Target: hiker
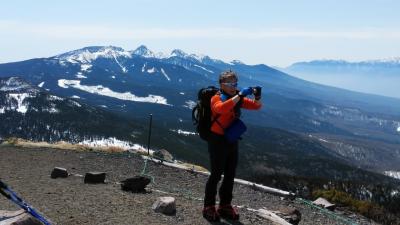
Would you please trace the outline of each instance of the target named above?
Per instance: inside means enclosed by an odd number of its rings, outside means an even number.
[[[240,108],[252,110],[257,110],[261,108],[261,87],[250,87],[242,89],[238,92],[237,87],[238,77],[235,72],[230,70],[222,73],[219,78],[220,91],[211,98],[211,103],[212,119],[211,132],[208,139],[208,149],[210,157],[211,173],[206,185],[204,202],[203,217],[212,222],[220,221],[220,217],[232,220],[239,220],[239,215],[236,209],[231,205],[234,180],[236,168],[238,160],[238,140],[245,129],[239,120],[240,114]],[[217,210],[216,203],[217,186],[222,174],[225,174],[219,190],[220,203]],[[245,97],[254,94],[254,99]]]

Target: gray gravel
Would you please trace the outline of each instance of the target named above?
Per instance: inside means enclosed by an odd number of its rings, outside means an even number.
[[[203,193],[207,177],[149,162],[146,170],[148,174],[154,177],[155,183],[149,185],[146,193],[135,194],[122,191],[117,182],[141,173],[144,167],[144,161],[138,156],[130,153],[118,154],[110,154],[91,152],[80,152],[42,148],[38,149],[13,147],[0,145],[0,178],[16,191],[24,199],[56,224],[94,224],[185,224],[190,225],[210,223],[203,219],[201,214]],[[234,223],[227,221],[218,224],[273,224],[259,217],[254,213],[244,208],[258,209],[264,207],[271,210],[276,210],[283,206],[292,206],[300,210],[302,214],[301,224],[344,224],[308,206],[272,195],[257,191],[245,186],[235,184],[233,204],[240,206],[241,221]],[[54,167],[63,167],[75,174],[84,174],[90,171],[98,171],[107,172],[107,184],[94,185],[84,184],[81,176],[71,176],[65,179],[50,179],[50,173]],[[177,213],[173,217],[153,212],[151,206],[158,197],[171,195],[176,198]],[[339,213],[361,224],[375,224],[358,215],[339,210]],[[0,210],[17,210],[18,208],[6,199],[0,196]]]

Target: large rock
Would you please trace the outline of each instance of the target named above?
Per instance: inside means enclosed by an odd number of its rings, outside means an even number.
[[[176,207],[175,198],[171,197],[159,197],[155,203],[153,204],[152,208],[155,212],[162,213],[168,215],[174,215],[176,212]]]
[[[136,177],[129,178],[125,180],[121,181],[121,189],[125,191],[130,191],[138,193],[139,192],[143,192],[145,191],[145,187],[152,181],[148,178],[143,176],[134,176]]]
[[[162,160],[171,162],[173,161],[173,157],[172,154],[170,154],[167,150],[163,149],[156,151],[153,153],[153,156],[157,158]]]
[[[59,167],[55,167],[52,172],[51,174],[51,178],[55,179],[58,178],[67,178],[69,174],[68,173],[67,169]]]
[[[84,183],[94,184],[105,183],[106,173],[104,172],[89,172],[85,174]]]
[[[313,202],[316,205],[320,206],[329,210],[334,210],[336,207],[336,205],[331,203],[325,199],[320,197],[321,198],[319,198]]]
[[[43,225],[42,223],[35,218],[30,215],[23,210],[18,210],[20,211],[0,211],[0,225]]]

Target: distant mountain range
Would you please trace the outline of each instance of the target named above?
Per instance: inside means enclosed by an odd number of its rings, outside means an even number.
[[[203,165],[207,160],[206,147],[194,133],[194,128],[191,121],[191,109],[195,103],[199,88],[217,84],[218,75],[224,70],[231,69],[238,72],[240,85],[244,87],[262,85],[264,106],[260,112],[243,112],[243,119],[249,126],[249,131],[244,138],[245,142],[243,149],[247,163],[256,158],[260,163],[272,166],[264,171],[278,171],[274,162],[284,159],[288,166],[287,174],[313,174],[317,176],[332,176],[334,162],[328,169],[312,170],[299,164],[293,164],[293,160],[304,162],[317,155],[333,161],[339,160],[363,168],[381,172],[400,170],[400,155],[397,147],[400,143],[400,99],[364,94],[312,83],[294,77],[265,65],[247,65],[237,60],[229,63],[203,55],[188,54],[180,50],[173,50],[170,54],[154,53],[143,45],[132,51],[112,46],[97,46],[83,48],[51,57],[34,59],[18,62],[0,64],[0,77],[18,76],[52,95],[78,102],[105,112],[111,112],[134,123],[123,129],[112,128],[118,135],[114,135],[132,141],[146,142],[143,126],[147,128],[148,114],[153,113],[155,130],[153,148],[166,148],[178,157],[190,159]],[[129,138],[135,130],[135,124],[142,128],[136,138]],[[117,127],[124,127],[122,123],[116,121]],[[293,139],[303,144],[294,144]],[[90,117],[82,119],[90,122]]]
[[[391,58],[392,59],[362,61],[358,62],[350,62],[342,60],[316,60],[308,62],[301,62],[295,63],[286,68],[282,68],[283,71],[303,79],[319,83],[348,89],[368,93],[390,96],[400,98],[397,85],[400,81],[400,58]]]
[[[294,68],[299,67],[297,68],[303,67],[303,68],[308,66],[313,67],[319,67],[321,68],[326,67],[324,68],[332,67],[336,68],[339,70],[352,69],[356,68],[360,69],[360,71],[366,70],[367,68],[372,70],[379,71],[380,68],[390,68],[395,69],[399,67],[400,67],[400,57],[396,58],[396,57],[392,58],[377,60],[370,60],[354,62],[350,62],[345,60],[315,60],[307,62],[299,62],[295,63],[288,67],[286,68]]]

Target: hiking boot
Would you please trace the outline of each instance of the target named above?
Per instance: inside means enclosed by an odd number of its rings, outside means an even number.
[[[236,208],[232,207],[232,205],[228,204],[230,205],[220,205],[217,211],[222,218],[230,220],[239,220],[239,214]]]
[[[203,213],[203,217],[210,222],[219,222],[220,220],[220,216],[217,211],[215,206],[207,206],[209,207],[204,207],[202,213]]]

